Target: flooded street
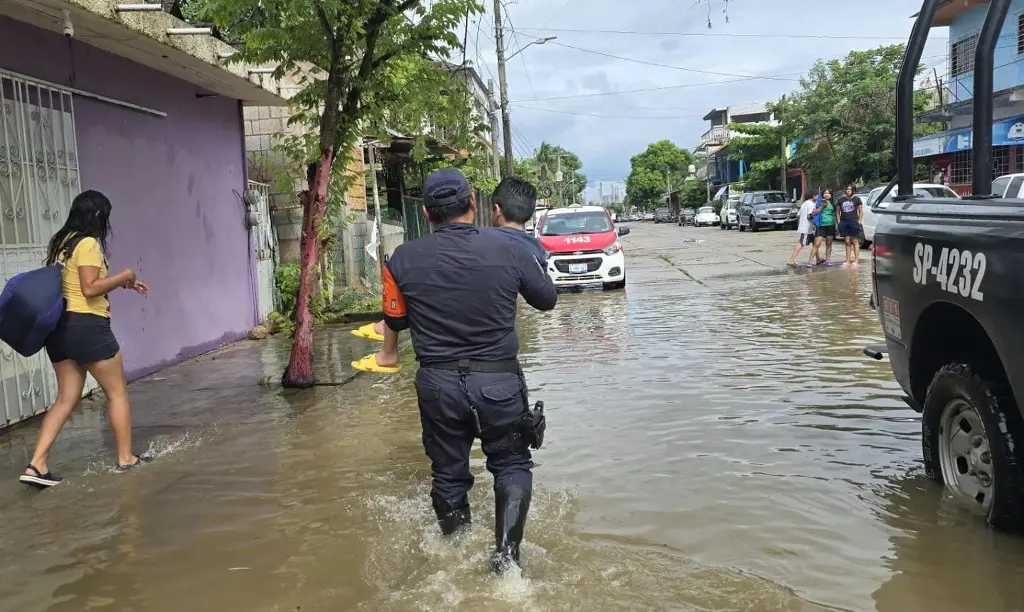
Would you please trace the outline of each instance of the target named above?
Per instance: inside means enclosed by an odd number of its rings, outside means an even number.
[[[244,343],[133,385],[136,437],[159,457],[141,471],[114,475],[109,468],[112,440],[95,401],[73,419],[51,461],[69,481],[48,492],[25,491],[14,480],[31,450],[37,423],[0,436],[4,470],[0,490],[0,608],[16,612],[103,610],[133,611],[544,610],[883,610],[887,611],[1020,610],[1024,599],[1024,542],[988,531],[982,520],[923,476],[919,417],[904,404],[887,364],[866,359],[860,349],[882,337],[869,306],[870,262],[854,270],[782,270],[792,233],[756,234],[636,223],[626,243],[629,284],[624,292],[566,294],[552,313],[524,312],[519,330],[532,398],[546,401],[549,422],[545,447],[536,453],[534,504],[527,527],[523,577],[495,578],[488,573],[494,511],[491,480],[478,447],[474,452],[474,528],[455,544],[440,539],[429,500],[429,467],[421,443],[410,354],[401,375],[347,377],[347,362],[373,348],[338,329],[322,334],[322,378],[335,383],[297,394],[259,385],[261,376],[277,378],[287,355],[277,343]]]

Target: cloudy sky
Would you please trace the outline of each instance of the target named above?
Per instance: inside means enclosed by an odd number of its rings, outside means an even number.
[[[508,61],[507,74],[516,155],[529,157],[543,140],[563,146],[579,154],[590,182],[589,197],[596,196],[598,181],[623,183],[629,172],[629,158],[654,141],[666,138],[691,151],[708,125],[700,118],[711,108],[774,100],[799,86],[797,79],[819,58],[839,58],[851,51],[905,41],[921,0],[729,0],[726,19],[726,1],[722,0],[704,0],[504,0],[507,55],[538,38],[556,36],[555,42],[532,46]],[[491,1],[485,0],[489,13],[469,24],[467,59],[474,60],[483,78],[497,81]],[[944,73],[947,30],[935,29],[921,63]],[[658,88],[662,90],[625,93]]]

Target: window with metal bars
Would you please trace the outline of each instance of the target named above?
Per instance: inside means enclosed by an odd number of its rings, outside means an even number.
[[[974,59],[978,36],[977,34],[962,39],[951,44],[950,57],[951,75],[955,78],[971,73],[974,69]]]
[[[1018,14],[1017,19],[1017,54],[1024,54],[1024,12]]]
[[[955,185],[960,185],[971,184],[973,177],[972,166],[971,151],[962,151],[954,154],[950,168],[950,184]]]
[[[1004,146],[996,146],[992,148],[992,159],[993,179],[1010,173],[1010,161],[1009,157],[1010,147]]]

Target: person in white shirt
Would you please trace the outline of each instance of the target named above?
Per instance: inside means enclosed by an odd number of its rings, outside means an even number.
[[[813,192],[808,191],[798,213],[798,240],[793,252],[788,262],[789,266],[793,267],[797,266],[796,260],[803,247],[813,245],[815,238],[815,229],[811,222],[810,217],[815,208],[816,196]],[[814,252],[812,248],[808,262],[808,266],[813,266]]]

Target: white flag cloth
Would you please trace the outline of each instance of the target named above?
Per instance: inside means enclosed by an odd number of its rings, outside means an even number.
[[[379,242],[379,230],[378,221],[375,217],[371,235],[370,242],[366,245],[365,249],[368,255],[378,262],[378,256],[377,254]]]

